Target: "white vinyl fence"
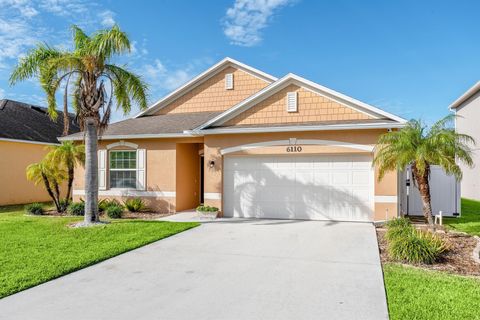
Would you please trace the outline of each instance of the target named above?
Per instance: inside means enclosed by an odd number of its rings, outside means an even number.
[[[456,181],[455,177],[448,175],[438,166],[431,166],[430,185],[432,208],[433,214],[435,215],[442,211],[443,216],[455,216],[460,214],[461,204],[460,183]],[[423,215],[422,205],[422,201],[417,187],[413,181],[410,167],[406,167],[408,168],[400,174],[400,208],[401,213],[415,216],[419,216]]]

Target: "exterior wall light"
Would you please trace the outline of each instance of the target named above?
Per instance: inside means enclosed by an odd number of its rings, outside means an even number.
[[[211,160],[208,162],[209,168],[213,168],[215,165],[215,161]]]

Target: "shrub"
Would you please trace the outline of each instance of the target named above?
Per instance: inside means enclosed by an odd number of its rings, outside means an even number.
[[[385,235],[385,236],[388,241],[392,241],[397,238],[405,236],[414,231],[414,228],[409,219],[405,218],[399,218],[388,221],[386,225],[387,227],[387,231]]]
[[[115,199],[101,199],[98,204],[98,208],[99,212],[103,212],[106,211],[107,208],[111,206],[120,206],[121,208],[121,205],[119,201]]]
[[[197,207],[196,210],[200,212],[215,212],[219,210],[218,208],[209,206],[201,205]]]
[[[123,210],[123,207],[119,205],[109,205],[105,210],[106,213],[109,218],[116,219],[121,218]]]
[[[124,205],[128,211],[133,212],[139,212],[145,210],[147,207],[144,200],[141,198],[137,198],[131,198],[124,201]]]
[[[37,215],[41,215],[44,213],[43,206],[41,203],[32,203],[27,205],[26,205],[24,209],[27,214]]]
[[[84,215],[85,213],[85,206],[84,202],[73,202],[69,204],[67,208],[67,213],[71,215],[80,216]]]
[[[442,253],[448,250],[448,245],[437,235],[428,231],[417,230],[411,226],[407,227],[401,227],[407,229],[402,233],[397,233],[396,236],[388,241],[388,252],[391,258],[400,261],[412,263],[422,263],[429,264],[433,263],[439,259]]]

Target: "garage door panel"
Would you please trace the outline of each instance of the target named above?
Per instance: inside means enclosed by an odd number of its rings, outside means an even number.
[[[225,216],[292,219],[325,219],[351,221],[368,221],[372,219],[373,205],[373,175],[370,156],[350,155],[318,155],[300,156],[252,156],[226,157],[225,161],[224,182],[224,200]]]

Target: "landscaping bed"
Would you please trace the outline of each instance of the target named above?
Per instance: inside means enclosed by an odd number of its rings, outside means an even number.
[[[412,265],[425,269],[449,272],[455,274],[473,276],[480,276],[480,264],[473,259],[473,252],[477,244],[477,239],[470,235],[457,232],[444,231],[435,233],[439,236],[448,244],[449,248],[436,263],[430,264],[426,264],[420,263]],[[380,257],[383,264],[392,262],[396,262],[390,258],[387,251],[387,242],[385,238],[386,229],[383,227],[377,227],[377,235],[380,252]]]

